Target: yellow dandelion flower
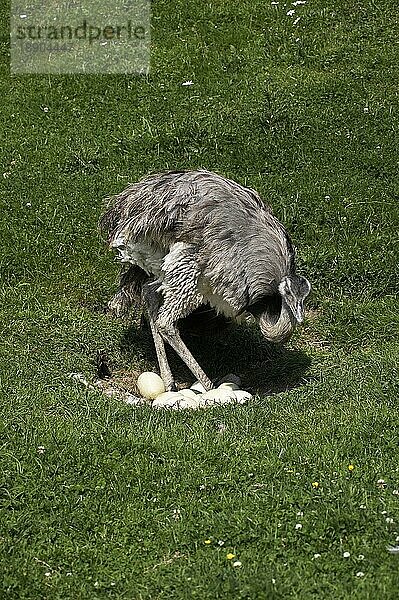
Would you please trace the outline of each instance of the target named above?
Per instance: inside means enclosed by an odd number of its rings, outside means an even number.
[[[319,488],[319,482],[316,481],[312,483],[312,487],[316,489]]]
[[[354,466],[353,464],[349,464],[348,466],[348,470],[351,471],[353,471],[355,467]]]
[[[209,539],[208,539],[203,542],[207,545],[211,544],[211,540]]]
[[[229,560],[233,560],[231,559],[235,558],[235,554],[231,553],[228,553],[226,556],[226,558]]]

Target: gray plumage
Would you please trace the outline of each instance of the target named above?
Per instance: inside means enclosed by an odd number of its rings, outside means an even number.
[[[200,170],[171,172],[154,175],[129,186],[121,193],[111,198],[107,209],[101,220],[101,227],[106,234],[109,246],[117,251],[121,261],[127,265],[121,276],[119,291],[109,306],[118,312],[140,299],[147,309],[158,357],[162,377],[168,389],[172,389],[174,384],[164,349],[164,340],[175,349],[197,378],[208,388],[212,385],[181,339],[177,327],[178,321],[205,304],[228,317],[236,318],[250,314],[258,319],[262,333],[271,342],[285,342],[290,336],[295,326],[303,317],[303,302],[310,290],[310,283],[303,277],[296,275],[294,250],[288,234],[256,192],[212,172]]]

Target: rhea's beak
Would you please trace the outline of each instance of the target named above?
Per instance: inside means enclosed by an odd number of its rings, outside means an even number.
[[[296,319],[299,324],[303,322],[304,318],[304,305],[303,300],[299,300],[296,305],[296,309],[294,315]]]
[[[304,319],[304,303],[302,299],[291,302],[286,298],[287,304],[293,315],[298,324],[302,323]]]

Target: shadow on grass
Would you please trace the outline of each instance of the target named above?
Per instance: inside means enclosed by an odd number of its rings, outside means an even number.
[[[265,395],[295,388],[308,382],[307,374],[311,361],[309,356],[300,350],[274,345],[266,342],[255,326],[241,325],[232,325],[215,334],[200,336],[182,332],[182,337],[198,362],[211,379],[216,381],[230,372],[240,376],[242,380],[242,388],[250,391],[255,394]],[[121,353],[132,355],[140,354],[154,363],[154,369],[158,371],[156,355],[150,331],[146,325],[142,323],[129,325],[121,339]],[[178,385],[192,385],[194,377],[173,350],[167,346],[169,363]]]

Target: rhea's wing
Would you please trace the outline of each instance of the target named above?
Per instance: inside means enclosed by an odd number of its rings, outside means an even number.
[[[108,243],[111,244],[118,238],[132,241],[147,238],[153,241],[161,241],[165,239],[174,240],[181,229],[188,206],[195,201],[196,189],[191,177],[185,172],[170,172],[151,176],[137,183],[131,184],[122,192],[109,199],[107,209],[100,221],[100,227],[107,237]]]

